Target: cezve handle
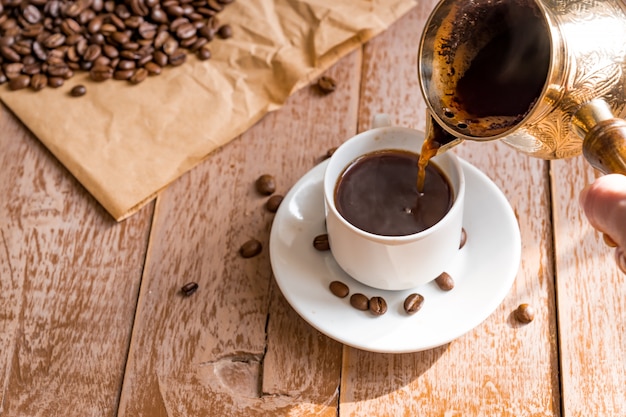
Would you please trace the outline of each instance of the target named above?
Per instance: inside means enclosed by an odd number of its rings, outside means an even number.
[[[615,173],[626,175],[626,121],[613,116],[611,109],[605,101],[596,99],[582,105],[572,118],[575,130],[583,138],[583,154],[586,159],[593,167],[606,174]]]

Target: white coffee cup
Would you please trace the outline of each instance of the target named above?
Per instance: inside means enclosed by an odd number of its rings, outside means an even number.
[[[450,209],[440,221],[424,231],[404,236],[381,236],[361,230],[350,223],[338,212],[334,197],[336,184],[346,167],[362,155],[381,150],[403,150],[419,154],[425,138],[423,132],[403,127],[390,126],[386,115],[377,115],[374,119],[374,127],[351,138],[338,147],[331,157],[325,172],[324,181],[324,192],[326,223],[331,251],[336,261],[343,270],[357,281],[372,287],[385,290],[404,290],[420,286],[435,279],[451,265],[458,251],[461,237],[465,188],[465,180],[462,168],[458,159],[453,153],[446,152],[431,159],[449,180],[453,193],[453,203]]]

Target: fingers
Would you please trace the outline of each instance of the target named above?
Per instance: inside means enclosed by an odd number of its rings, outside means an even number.
[[[613,241],[622,248],[626,248],[626,176],[615,174],[611,174],[599,178],[583,190],[580,195],[580,204],[591,225],[608,236]]]

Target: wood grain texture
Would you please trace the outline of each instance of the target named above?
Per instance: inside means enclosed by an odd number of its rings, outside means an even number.
[[[345,58],[329,72],[341,86],[331,95],[323,97],[310,87],[297,93],[280,112],[270,114],[244,135],[212,155],[209,160],[176,182],[158,198],[154,224],[141,291],[121,401],[120,416],[172,416],[189,414],[243,416],[300,414],[336,415],[342,346],[315,332],[287,307],[273,282],[267,247],[273,216],[263,208],[267,197],[258,196],[253,183],[261,174],[272,174],[277,180],[277,193],[285,194],[298,178],[320,161],[327,151],[355,133],[360,61],[358,52]],[[239,256],[237,249],[251,237],[260,240],[265,248],[259,256],[247,260]],[[196,281],[201,288],[192,296],[184,299],[177,291],[187,281]]]
[[[603,244],[602,236],[589,225],[578,204],[578,195],[584,186],[592,182],[598,174],[580,156],[569,160],[552,162],[552,170],[555,240],[555,251],[557,271],[557,287],[559,314],[559,338],[561,354],[563,398],[563,415],[567,417],[586,415],[592,410],[595,416],[626,416],[626,363],[624,359],[626,352],[626,277],[617,267],[614,261],[614,251]]]
[[[549,189],[547,163],[524,156],[499,143],[465,143],[454,149],[456,153],[487,173],[502,190],[510,202],[518,218],[523,242],[523,260],[513,287],[501,306],[480,326],[446,346],[420,353],[403,355],[385,355],[346,349],[341,390],[341,415],[352,416],[372,415],[383,416],[419,415],[434,416],[558,416],[560,412],[553,275]],[[383,110],[400,125],[424,129],[425,107],[418,86],[414,63],[416,59],[418,40],[425,21],[424,11],[417,9],[395,24],[391,30],[368,43],[365,48],[360,125],[366,127],[372,114]],[[520,326],[510,314],[522,302],[531,304],[539,313],[530,325]]]
[[[614,264],[613,255],[579,211],[578,192],[597,175],[581,158],[548,162],[521,155],[502,143],[463,143],[452,151],[485,172],[505,194],[517,217],[522,237],[522,261],[514,285],[500,306],[478,327],[449,344],[423,352],[398,355],[371,353],[344,346],[312,329],[288,304],[273,279],[269,260],[268,241],[274,215],[263,208],[267,198],[257,194],[252,183],[263,173],[277,177],[277,194],[285,194],[302,175],[322,160],[329,149],[371,126],[372,115],[385,112],[395,124],[423,130],[426,114],[418,83],[416,63],[419,37],[435,0],[427,0],[358,51],[344,58],[327,73],[337,80],[338,90],[325,97],[309,87],[297,92],[279,111],[269,114],[246,133],[212,154],[195,169],[177,180],[151,204],[123,223],[116,224],[42,145],[4,108],[0,109],[0,377],[0,417],[73,416],[167,417],[186,416],[542,416],[625,416],[626,280]],[[265,248],[259,256],[247,260],[238,255],[238,247],[252,237],[260,240]],[[521,302],[535,307],[535,320],[523,326],[513,319],[512,313]],[[198,292],[183,298],[179,288],[191,280],[199,284]]]
[[[0,166],[0,193],[2,200],[0,207],[0,373],[2,380],[0,416],[114,416],[116,411],[145,252],[152,209],[150,205],[128,222],[116,224],[73,178],[9,112],[2,107],[0,111]]]

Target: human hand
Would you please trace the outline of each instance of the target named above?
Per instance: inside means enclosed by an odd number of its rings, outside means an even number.
[[[626,176],[618,174],[611,174],[600,177],[582,190],[579,199],[580,204],[591,225],[604,234],[604,239],[608,246],[616,247],[615,255],[617,264],[622,271],[626,274]]]

